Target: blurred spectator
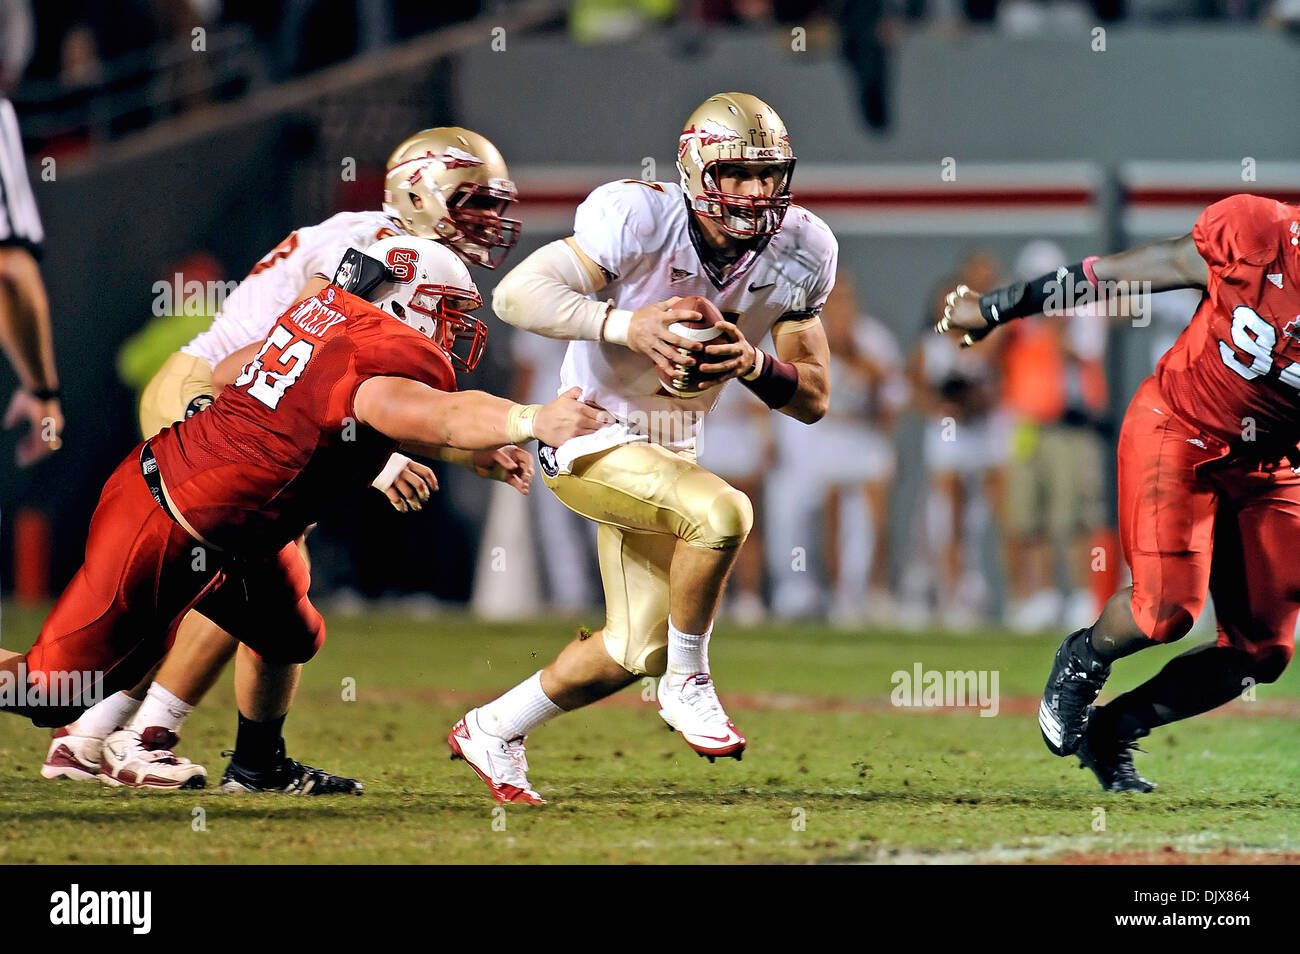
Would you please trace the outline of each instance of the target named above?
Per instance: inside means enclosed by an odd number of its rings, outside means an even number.
[[[1091,4],[1078,0],[1002,0],[997,9],[997,24],[1000,29],[1012,34],[1022,36],[1040,33],[1055,33],[1084,32],[1096,22],[1096,16]]]
[[[987,611],[994,581],[987,576],[988,562],[981,558],[982,529],[990,515],[1000,530],[1002,514],[1004,468],[1008,450],[1008,422],[998,405],[997,359],[1001,336],[993,336],[971,348],[962,349],[952,337],[930,333],[943,310],[943,296],[960,282],[981,293],[999,285],[1000,266],[988,252],[974,252],[963,263],[958,274],[939,287],[928,304],[922,337],[909,362],[909,377],[917,404],[930,419],[925,424],[923,446],[930,486],[924,517],[928,528],[924,561],[932,570],[941,624],[953,629],[966,629],[980,622]]]
[[[528,495],[527,505],[532,517],[533,537],[545,586],[545,598],[550,608],[576,612],[602,603],[598,587],[600,578],[596,558],[596,525],[566,508],[538,478]],[[550,403],[557,395],[561,367],[569,342],[516,330],[510,340],[514,368],[512,397],[519,403]]]
[[[870,129],[881,131],[889,127],[888,80],[889,61],[883,35],[885,6],[884,0],[845,0],[839,14],[842,55],[855,76],[861,117]]]
[[[746,388],[738,382],[724,386],[717,403],[707,416],[699,437],[698,456],[701,465],[721,477],[750,498],[756,513],[762,513],[765,475],[771,468],[774,460],[772,437],[772,412]],[[755,521],[755,525],[739,554],[727,586],[724,613],[739,623],[752,624],[762,621],[766,612],[762,594],[763,548],[764,543],[762,521]]]
[[[153,289],[161,295],[156,314],[124,342],[118,352],[117,367],[119,379],[139,398],[145,387],[169,357],[209,327],[220,304],[212,290],[223,288],[224,270],[220,262],[209,252],[195,252],[166,267]],[[210,303],[217,307],[208,309]]]
[[[35,45],[35,21],[29,0],[0,0],[0,96],[5,96],[23,75],[32,56]]]
[[[1267,11],[1266,19],[1269,24],[1286,30],[1293,33],[1300,30],[1300,0],[1274,0]]]
[[[569,30],[574,41],[581,44],[613,43],[627,41],[657,26],[670,22],[678,12],[678,0],[571,0],[569,12]]]
[[[805,428],[804,451],[812,486],[822,491],[827,581],[833,588],[831,619],[841,622],[891,620],[895,609],[888,583],[888,500],[896,463],[892,431],[908,395],[902,354],[892,333],[881,321],[860,312],[851,276],[841,271],[822,315],[831,353],[830,373],[833,384],[828,414],[814,429]]]
[[[1102,523],[1103,443],[1100,432],[1108,400],[1103,362],[1107,331],[1105,316],[1079,313],[1066,318],[1032,319],[1009,326],[1003,354],[1003,400],[1015,423],[1008,477],[1006,557],[1010,602],[1006,620],[1014,631],[1035,632],[1062,626],[1072,629],[1090,624],[1098,612],[1089,590],[1090,546]],[[1015,266],[1016,278],[1026,280],[1051,271],[1067,260],[1063,250],[1049,241],[1034,241],[1022,248]]]
[[[827,416],[811,427],[783,415],[771,415],[778,462],[766,484],[764,519],[770,539],[769,560],[774,615],[785,618],[824,616],[842,624],[890,620],[895,606],[887,581],[888,502],[896,459],[891,429],[907,398],[901,351],[889,330],[879,321],[860,312],[851,277],[842,271],[821,314],[831,351],[831,401]]]

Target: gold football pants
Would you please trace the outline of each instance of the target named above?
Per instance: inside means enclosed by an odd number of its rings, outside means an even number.
[[[676,542],[713,549],[739,548],[752,528],[753,514],[749,499],[718,476],[701,467],[686,455],[676,454],[657,444],[631,443],[577,460],[570,474],[542,475],[559,500],[574,512],[598,523],[598,554],[606,602],[605,647],[615,661],[632,673],[659,675],[666,669],[667,629],[669,610],[669,571]]]
[[[179,351],[170,356],[146,386],[142,394],[139,410],[139,418],[142,436],[149,439],[164,428],[186,418],[191,401],[207,396],[209,404],[214,394],[213,369],[204,360]]]

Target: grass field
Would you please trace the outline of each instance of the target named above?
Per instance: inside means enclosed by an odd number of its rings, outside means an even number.
[[[1297,672],[1218,713],[1155,733],[1138,767],[1161,788],[1147,797],[1106,795],[1076,762],[1051,758],[1039,739],[1034,709],[1057,636],[862,633],[813,627],[720,628],[711,654],[723,701],[751,742],[743,762],[706,763],[664,728],[637,686],[593,708],[556,720],[529,739],[530,777],[549,805],[499,808],[465,765],[447,760],[444,735],[464,710],[536,670],[575,630],[572,620],[483,625],[463,616],[419,621],[375,615],[330,619],[330,642],[307,670],[286,730],[291,755],[366,781],[362,798],[229,797],[206,792],[138,793],[39,778],[47,736],[16,717],[0,720],[0,863],[569,862],[837,862],[1046,860],[1213,861],[1295,860],[1300,849],[1300,767],[1296,761],[1300,682]],[[919,663],[927,670],[990,670],[999,673],[999,714],[982,718],[976,709],[901,709],[890,706],[891,674]],[[230,673],[191,719],[180,752],[206,764],[215,782],[235,733]],[[1171,652],[1152,652],[1120,664],[1109,688],[1123,690],[1156,669]],[[5,648],[24,646],[33,638],[41,616],[5,608]],[[355,679],[356,701],[342,700],[346,678]]]

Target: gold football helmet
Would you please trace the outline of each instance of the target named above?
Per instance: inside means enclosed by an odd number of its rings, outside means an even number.
[[[518,240],[520,222],[503,216],[518,195],[501,154],[487,138],[461,127],[437,127],[418,132],[400,144],[387,161],[383,209],[413,235],[447,243],[468,263],[495,269]]]
[[[732,92],[713,95],[690,115],[680,136],[677,163],[682,188],[692,209],[700,216],[717,221],[727,233],[740,239],[777,234],[791,199],[789,191],[795,160],[784,123],[771,107],[751,94]],[[768,168],[777,182],[772,196],[750,196],[721,191],[718,165],[734,163]]]

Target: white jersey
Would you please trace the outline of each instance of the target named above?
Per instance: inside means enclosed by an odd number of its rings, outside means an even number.
[[[835,385],[831,393],[825,422],[838,421],[864,428],[871,428],[879,417],[900,412],[907,401],[907,383],[903,370],[903,357],[894,335],[883,323],[873,317],[864,315],[854,324],[853,335],[856,345],[861,352],[869,355],[885,369],[884,379],[872,387],[848,370],[843,359],[832,351],[830,359],[830,376]]]
[[[784,318],[806,318],[817,314],[834,284],[838,245],[827,225],[805,209],[791,205],[780,229],[759,255],[732,271],[721,290],[711,282],[690,237],[688,211],[679,185],[626,179],[598,187],[580,206],[575,215],[574,238],[581,249],[614,278],[592,297],[601,300],[612,298],[618,308],[631,310],[672,297],[698,295],[710,301],[756,345]],[[667,394],[650,359],[618,344],[581,340],[570,343],[561,372],[562,388],[581,387],[584,398],[612,413],[632,439],[647,438],[676,451],[693,451],[701,420],[718,398],[720,387],[689,398]]]
[[[303,287],[314,277],[332,278],[345,251],[350,248],[363,250],[382,238],[402,234],[388,215],[380,211],[341,212],[316,225],[296,230],[257,263],[246,277],[228,297],[208,328],[180,350],[185,353],[203,359],[214,367],[223,359],[246,346],[264,339],[280,316],[297,298]]]

